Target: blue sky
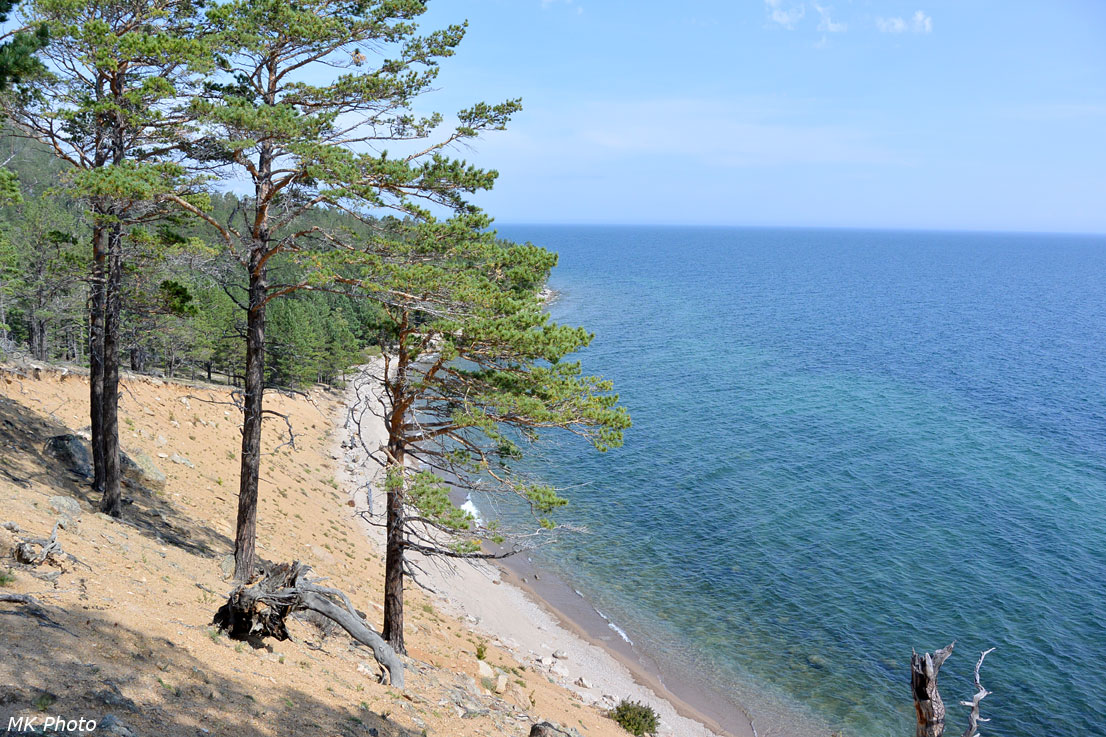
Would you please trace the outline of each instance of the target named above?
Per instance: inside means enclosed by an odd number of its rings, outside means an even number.
[[[501,223],[604,223],[820,226],[1106,232],[1106,3],[1102,0],[911,0],[731,0],[621,2],[610,0],[434,0],[423,24],[428,28],[468,18],[471,31],[455,57],[446,61],[431,105],[445,113],[473,102],[522,97],[524,108],[506,132],[491,134],[461,155],[501,173],[496,189],[477,200]]]

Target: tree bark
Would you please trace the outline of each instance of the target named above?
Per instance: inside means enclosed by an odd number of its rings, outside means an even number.
[[[255,566],[256,525],[264,384],[264,348],[266,284],[260,249],[254,249],[251,255],[249,295],[246,341],[246,362],[241,454],[240,485],[235,547],[235,581],[244,582],[252,578]]]
[[[103,494],[100,505],[100,511],[114,517],[120,517],[122,504],[119,453],[118,418],[119,376],[119,352],[121,297],[122,228],[117,221],[108,230],[108,247],[103,328],[103,381],[102,406]]]
[[[101,397],[102,405],[103,494],[99,511],[114,517],[120,517],[122,508],[118,429],[119,365],[123,231],[124,206],[116,201],[110,208],[112,217],[107,228],[107,239],[103,331],[103,389]],[[110,121],[110,158],[113,165],[121,165],[126,159],[123,112],[128,104],[124,98],[125,72],[120,70],[112,77],[110,90],[115,108]]]
[[[106,257],[106,230],[101,224],[95,224],[92,238],[93,254],[90,291],[89,324],[90,410],[91,438],[94,472],[93,488],[101,492],[104,488],[103,433],[103,353]],[[98,218],[103,212],[97,206],[94,218]]]
[[[392,488],[386,480],[386,545],[383,637],[396,653],[405,654],[403,594],[404,584],[404,523],[402,473],[404,453],[401,448],[391,448],[393,463],[398,463],[400,482],[398,488]]]
[[[942,737],[945,725],[945,707],[938,690],[937,677],[942,664],[951,655],[955,642],[932,653],[918,654],[914,652],[911,659],[911,680],[917,719],[916,737]]]
[[[391,382],[390,394],[392,405],[386,424],[389,432],[388,452],[390,465],[388,470],[394,469],[397,473],[399,482],[393,485],[386,476],[386,546],[384,620],[383,636],[397,653],[405,654],[403,601],[405,566],[404,558],[406,541],[404,511],[404,473],[406,449],[402,436],[407,410],[403,397],[406,391],[406,379],[409,357],[405,344],[408,317],[406,311],[400,322],[395,374],[394,379],[384,376],[385,383]]]

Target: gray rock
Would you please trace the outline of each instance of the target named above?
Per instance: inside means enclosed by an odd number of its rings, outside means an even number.
[[[51,496],[48,501],[52,510],[59,514],[74,520],[78,519],[82,512],[81,508],[78,502],[70,497],[60,496]]]
[[[557,650],[552,653],[554,658],[563,660],[569,657],[567,653],[562,650]]]
[[[83,439],[73,434],[64,434],[51,437],[46,441],[43,453],[54,458],[67,469],[87,478],[93,475],[91,452]]]
[[[188,459],[178,454],[174,453],[169,459],[171,462],[182,465],[186,466],[189,468],[195,468],[194,464]]]
[[[224,579],[228,579],[233,575],[235,566],[235,560],[234,555],[223,555],[219,562],[220,570]]]
[[[129,453],[120,453],[120,464],[124,478],[135,484],[156,490],[164,489],[167,478],[150,457],[141,451],[133,451]]]
[[[116,735],[120,737],[137,737],[136,733],[111,714],[106,715],[98,722],[96,732],[98,734],[107,734]]]

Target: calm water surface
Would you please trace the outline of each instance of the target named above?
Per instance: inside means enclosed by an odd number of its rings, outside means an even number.
[[[996,647],[985,666],[987,734],[1014,737],[1106,734],[1106,277],[1106,239],[1101,237],[798,230],[501,226],[504,237],[535,242],[561,254],[551,285],[563,294],[552,310],[557,321],[585,325],[599,336],[582,357],[588,370],[613,378],[635,422],[622,449],[600,456],[572,441],[558,440],[534,461],[534,470],[563,488],[572,503],[563,519],[588,526],[589,533],[545,552],[546,559],[653,657],[726,691],[749,706],[763,734],[782,734],[779,710],[808,711],[827,727],[854,737],[910,735],[913,716],[908,680],[910,647],[931,650],[956,639],[957,651],[941,673],[954,731],[962,729],[972,667],[981,649]]]

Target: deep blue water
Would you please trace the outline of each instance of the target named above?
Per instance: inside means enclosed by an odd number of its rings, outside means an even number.
[[[587,370],[613,379],[635,422],[623,448],[601,456],[571,439],[553,442],[532,466],[572,500],[562,520],[586,525],[590,531],[544,553],[549,561],[654,657],[699,676],[749,705],[764,734],[783,709],[809,710],[825,725],[853,737],[909,735],[913,718],[908,665],[911,648],[931,650],[956,639],[958,648],[941,673],[952,733],[962,731],[972,668],[981,649],[997,647],[984,666],[986,734],[1019,737],[1106,734],[1106,305],[1106,237],[812,230],[501,226],[501,235],[542,245],[561,254],[551,285],[562,294],[551,310],[559,322],[584,325],[598,335],[581,357]]]

